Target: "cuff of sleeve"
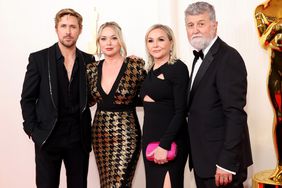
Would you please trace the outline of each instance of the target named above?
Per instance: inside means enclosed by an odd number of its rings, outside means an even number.
[[[164,143],[161,141],[159,145],[160,147],[166,150],[170,150],[170,146],[171,148],[170,144]]]
[[[217,165],[215,166],[220,169],[225,171],[234,175],[236,175],[236,172],[231,171],[221,167]]]

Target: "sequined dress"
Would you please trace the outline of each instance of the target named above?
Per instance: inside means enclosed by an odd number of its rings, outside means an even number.
[[[135,109],[138,101],[138,96],[140,88],[146,74],[143,68],[144,66],[144,61],[139,59],[126,58],[112,87],[110,92],[107,95],[102,88],[101,83],[103,61],[91,63],[87,67],[87,71],[89,86],[89,100],[91,105],[97,104],[97,108],[94,119],[92,129],[93,148],[99,173],[101,188],[126,188],[131,187],[132,181],[140,153],[141,132]]]

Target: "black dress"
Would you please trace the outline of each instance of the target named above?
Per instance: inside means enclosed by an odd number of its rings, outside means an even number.
[[[167,172],[169,173],[171,182],[172,188],[182,188],[184,180],[184,170],[188,155],[188,136],[187,125],[185,117],[185,113],[187,100],[187,90],[189,77],[187,67],[182,61],[178,60],[173,64],[169,64],[167,63],[155,70],[151,69],[143,83],[140,94],[142,100],[147,95],[155,101],[153,102],[143,102],[144,108],[144,119],[142,143],[142,148],[146,177],[146,188],[163,188],[164,179]],[[145,154],[146,148],[149,142],[160,141],[160,146],[168,151],[173,140],[177,143],[177,155],[174,160],[162,165],[157,164],[147,160]],[[157,77],[162,74],[164,79],[159,78]]]
[[[139,59],[126,58],[123,64],[115,82],[109,94],[106,94],[101,87],[102,67],[104,61],[95,62],[87,66],[87,70],[90,94],[89,98],[91,105],[97,104],[97,108],[94,119],[92,129],[93,148],[99,173],[101,188],[127,188],[131,187],[132,181],[140,153],[141,141],[141,132],[135,109],[141,85],[144,79],[146,73],[144,69],[144,61]]]

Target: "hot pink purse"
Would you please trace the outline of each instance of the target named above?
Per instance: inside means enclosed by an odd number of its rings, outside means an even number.
[[[150,153],[158,147],[160,142],[152,142],[150,143],[149,143],[146,149],[146,156],[147,160],[152,161],[154,161],[154,155],[150,156],[149,155]],[[177,152],[177,146],[175,142],[172,142],[171,147],[172,148],[168,151],[167,156],[167,160],[169,161],[173,160],[176,156]]]

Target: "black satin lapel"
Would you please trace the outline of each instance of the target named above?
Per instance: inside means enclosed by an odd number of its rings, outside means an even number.
[[[192,92],[194,89],[195,91],[198,86],[201,80],[205,74],[208,68],[212,62],[214,58],[212,58],[214,57],[210,55],[210,56],[205,57],[199,69],[195,78],[194,83],[193,81]]]
[[[57,109],[58,103],[58,91],[57,74],[56,56],[55,49],[55,45],[53,45],[53,46],[49,48],[48,53],[48,76],[50,92],[52,102],[55,109]]]
[[[86,63],[83,55],[81,51],[78,51],[78,55],[79,73],[79,86],[80,104],[80,109],[82,112],[85,108],[87,104],[87,88],[86,71]]]

